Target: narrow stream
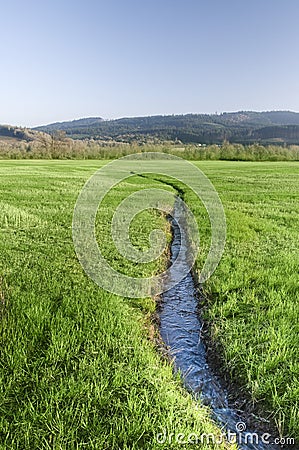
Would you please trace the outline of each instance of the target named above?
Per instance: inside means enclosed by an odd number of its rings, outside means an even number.
[[[180,372],[186,388],[197,399],[211,408],[213,417],[218,424],[225,429],[227,433],[237,433],[237,440],[239,448],[243,450],[278,450],[279,446],[263,443],[259,433],[258,444],[255,438],[246,437],[246,433],[256,433],[248,429],[238,434],[238,428],[243,421],[238,415],[236,411],[229,406],[227,392],[222,388],[221,384],[211,370],[207,359],[205,346],[201,338],[201,332],[202,324],[198,316],[197,308],[198,302],[195,285],[191,272],[174,287],[163,293],[160,315],[160,331],[163,341],[169,348],[169,352],[174,361],[175,370]],[[181,249],[187,257],[188,251],[188,244],[183,232],[181,235],[180,228],[184,227],[183,214],[176,205],[171,223],[173,231],[173,239],[171,247],[171,263],[173,263]],[[181,270],[170,267],[170,274],[168,280],[165,280],[166,287],[170,280],[177,279]]]

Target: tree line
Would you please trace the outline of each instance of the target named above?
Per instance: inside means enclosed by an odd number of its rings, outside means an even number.
[[[87,140],[74,140],[67,137],[62,131],[51,135],[41,135],[38,139],[29,142],[21,141],[12,143],[0,140],[0,159],[106,159],[113,159],[133,153],[148,152],[160,152],[167,153],[179,156],[189,160],[215,160],[248,161],[299,161],[299,145],[294,145],[286,146],[253,144],[249,145],[237,144],[233,144],[226,141],[221,144],[202,145],[194,144],[183,145],[174,142],[156,143],[145,143],[143,144],[135,142],[130,143],[104,142],[91,139]]]

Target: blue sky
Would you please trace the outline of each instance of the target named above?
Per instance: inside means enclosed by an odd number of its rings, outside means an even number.
[[[243,110],[262,110],[285,109],[299,111],[299,0],[123,0],[97,1],[93,0],[77,1],[63,0],[41,1],[12,0],[1,5],[1,20],[0,35],[1,43],[0,98],[0,123],[6,123],[29,126],[89,116],[100,116],[104,118],[197,112],[216,112]]]

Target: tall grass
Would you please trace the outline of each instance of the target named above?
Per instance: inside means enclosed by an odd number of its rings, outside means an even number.
[[[299,362],[298,358],[299,336],[299,248],[298,241],[299,219],[299,163],[229,163],[210,162],[198,164],[210,178],[219,193],[226,211],[228,236],[225,252],[217,270],[205,287],[206,298],[205,319],[209,322],[212,338],[222,365],[234,380],[238,382],[241,391],[249,393],[252,402],[275,422],[281,434],[294,436],[299,440]],[[199,271],[209,244],[209,227],[201,221],[202,253],[198,262]],[[186,192],[186,198],[195,208],[197,217],[203,217],[201,206],[196,206],[192,193]]]
[[[170,433],[200,433],[215,430],[206,410],[197,406],[182,390],[179,381],[173,378],[170,365],[160,358],[154,345],[149,339],[149,318],[156,305],[151,299],[131,302],[104,292],[87,279],[75,257],[71,236],[72,211],[77,196],[85,181],[103,163],[96,161],[1,161],[0,262],[0,303],[4,306],[0,321],[1,343],[0,373],[1,393],[0,440],[2,448],[41,449],[93,448],[98,449],[139,449],[178,448],[176,443],[160,445],[155,441],[155,434],[164,428]],[[298,163],[263,163],[211,161],[196,163],[210,178],[220,195],[227,215],[228,237],[225,252],[217,271],[205,287],[204,317],[208,323],[220,363],[256,406],[275,422],[281,434],[299,437],[299,380],[298,345],[299,279],[298,238],[299,214]],[[123,185],[108,200],[98,230],[107,235],[106,221],[122,196],[142,187],[160,186],[158,181],[139,177]],[[201,236],[201,251],[197,264],[199,271],[209,247],[209,224],[204,210],[186,187],[185,198],[198,217]],[[152,227],[166,227],[160,215],[147,213],[137,221],[132,240],[142,248]],[[134,267],[122,265],[107,239],[102,247],[123,270],[132,271]],[[153,266],[146,266],[146,271],[158,270],[164,263],[162,258]]]
[[[212,181],[223,203],[227,221],[227,241],[222,259],[215,273],[203,287],[205,301],[201,301],[201,314],[209,328],[211,341],[219,372],[228,376],[240,393],[239,403],[245,400],[251,405],[247,410],[262,415],[276,425],[277,435],[295,437],[299,442],[299,362],[298,358],[299,336],[299,245],[298,241],[299,219],[299,163],[226,162],[213,161],[195,163]],[[177,186],[198,219],[201,249],[195,268],[199,274],[208,254],[211,231],[207,213],[195,194],[186,186],[179,184]]]
[[[4,305],[5,311],[0,320],[0,448],[25,450],[68,449],[177,449],[176,440],[159,445],[155,435],[166,429],[167,434],[220,433],[210,419],[208,410],[194,402],[183,390],[179,378],[173,378],[171,365],[160,357],[154,342],[149,339],[155,333],[150,323],[150,316],[155,307],[153,299],[130,301],[103,291],[85,275],[74,253],[71,230],[73,208],[78,194],[84,183],[102,163],[96,162],[43,162],[1,161],[0,166],[1,197],[0,226],[0,305]],[[140,246],[151,227],[165,226],[165,220],[156,214],[146,217],[146,228],[132,227],[133,240]],[[120,187],[105,206],[109,216],[119,197],[124,191],[128,193],[135,189],[136,183],[148,188],[156,183],[139,179]],[[146,270],[158,270],[166,261],[162,259]],[[193,448],[224,448],[224,446],[203,444]],[[102,226],[108,226],[108,222],[102,221]]]

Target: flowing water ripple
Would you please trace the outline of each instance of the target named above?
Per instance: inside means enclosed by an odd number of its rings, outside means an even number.
[[[213,417],[221,426],[232,433],[236,433],[236,427],[242,420],[235,410],[229,406],[228,395],[217,378],[212,372],[207,361],[206,349],[201,337],[202,324],[199,319],[197,310],[198,302],[195,284],[190,271],[187,276],[172,288],[163,293],[160,315],[160,331],[163,341],[169,348],[170,355],[174,358],[174,364],[175,370],[181,373],[186,389],[191,392],[196,399],[200,399],[201,403],[211,408]],[[183,250],[184,255],[188,255],[188,245],[185,234],[179,231],[184,228],[184,220],[182,212],[176,203],[171,223],[173,231],[173,239],[171,247],[171,263],[176,259],[178,252]],[[243,450],[274,450],[281,447],[270,444],[244,442],[243,435],[241,434],[242,443],[238,447]],[[174,279],[179,276],[180,268],[170,268],[168,277],[165,281],[166,287],[168,283],[173,285]],[[246,433],[255,433],[246,429]]]

